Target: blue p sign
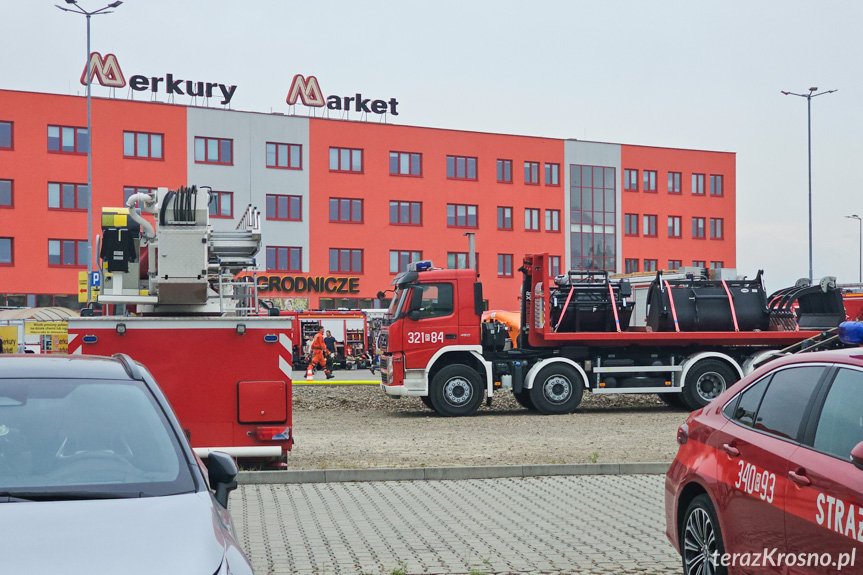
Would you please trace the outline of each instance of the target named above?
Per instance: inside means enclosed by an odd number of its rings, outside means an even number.
[[[101,283],[101,272],[97,271],[92,271],[90,275],[90,283],[91,287],[100,287]]]

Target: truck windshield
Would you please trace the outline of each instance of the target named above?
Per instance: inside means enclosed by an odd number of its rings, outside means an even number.
[[[406,295],[410,290],[408,284],[397,287],[393,295],[388,312],[388,316],[391,321],[398,319],[405,311]]]

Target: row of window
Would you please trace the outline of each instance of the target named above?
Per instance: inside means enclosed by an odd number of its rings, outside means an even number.
[[[52,266],[87,266],[87,240],[48,239],[48,264]],[[14,239],[7,237],[0,237],[0,266],[9,266],[14,265]]]
[[[624,191],[633,192],[657,193],[657,170],[642,170],[641,187],[639,191],[639,169],[624,169]],[[709,195],[719,197],[724,196],[724,175],[710,175],[698,173],[691,173],[691,195],[705,195],[705,181],[709,183]],[[682,172],[667,172],[667,192],[671,194],[682,194]]]
[[[642,214],[642,222],[641,233],[639,233],[639,215],[627,213],[624,217],[624,235],[629,236],[658,237],[657,229],[658,215]],[[668,216],[667,223],[667,238],[682,238],[682,216]],[[701,217],[691,217],[691,230],[693,239],[705,239],[707,218]],[[719,240],[724,239],[724,218],[709,218],[709,229],[710,239]]]
[[[653,272],[657,271],[658,259],[643,259],[643,269],[639,269],[640,259],[625,259],[624,272],[628,274],[635,273],[640,271]],[[683,260],[668,260],[668,265],[666,269],[671,270],[677,270],[683,267]],[[710,269],[716,270],[724,268],[724,262],[720,261],[710,261]],[[702,260],[692,260],[692,267],[703,268],[707,268],[707,262]]]

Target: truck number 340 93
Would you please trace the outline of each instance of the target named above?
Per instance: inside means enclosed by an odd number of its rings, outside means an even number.
[[[442,331],[440,332],[408,332],[408,344],[435,343],[442,343],[444,340],[444,335]]]

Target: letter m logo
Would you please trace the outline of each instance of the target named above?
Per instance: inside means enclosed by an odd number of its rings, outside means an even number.
[[[304,105],[314,107],[323,107],[325,102],[316,77],[310,75],[307,80],[303,75],[298,74],[294,76],[286,101],[290,105],[294,105],[299,97]]]
[[[92,52],[90,58],[87,68],[82,73],[81,80],[81,84],[86,85],[88,71],[90,76],[90,82],[94,82],[94,77],[102,86],[109,87],[121,88],[125,86],[126,82],[115,55],[109,53],[103,58],[99,52]]]

